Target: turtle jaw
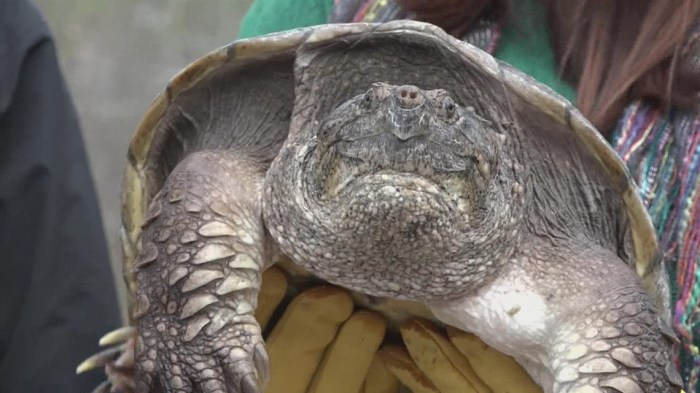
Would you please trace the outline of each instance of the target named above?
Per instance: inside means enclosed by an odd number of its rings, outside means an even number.
[[[510,209],[510,190],[502,187],[503,169],[497,164],[500,146],[484,122],[467,110],[448,106],[451,102],[442,90],[425,92],[406,87],[406,100],[418,100],[397,105],[397,99],[380,85],[340,106],[324,120],[304,130],[294,142],[286,145],[268,171],[263,198],[263,214],[267,228],[284,253],[297,263],[322,279],[369,295],[396,297],[424,301],[458,297],[490,282],[513,253],[519,240],[519,222],[512,220],[515,211]],[[401,87],[390,91],[401,95]]]
[[[447,202],[455,213],[465,216],[473,216],[471,209],[484,210],[488,192],[496,178],[494,169],[498,162],[499,150],[494,139],[489,137],[485,125],[473,110],[459,107],[445,90],[422,90],[414,86],[395,86],[376,82],[365,94],[355,97],[341,105],[319,124],[315,132],[317,145],[307,171],[316,172],[316,192],[322,200],[349,199],[363,189],[377,187],[371,176],[380,175],[383,181],[378,184],[410,189],[417,192],[436,189],[433,195]],[[413,176],[413,181],[404,181]]]
[[[488,184],[480,206],[469,205],[461,208],[474,214],[459,213],[460,207],[445,190],[456,190],[463,196],[466,184],[464,175],[438,173],[434,170],[425,176],[402,170],[384,168],[353,174],[349,172],[361,168],[343,160],[323,161],[317,145],[311,138],[305,143],[295,144],[282,151],[268,173],[263,195],[263,215],[270,234],[286,255],[315,275],[329,282],[370,295],[400,298],[422,301],[455,298],[491,281],[517,245],[510,225],[503,225],[508,213],[496,205],[489,206],[490,201],[503,199],[492,194],[499,191],[494,180]],[[330,196],[326,187],[331,165],[345,165],[337,178],[347,182],[336,196]]]
[[[408,127],[406,123],[432,123],[433,116],[427,108],[425,113],[414,113],[410,115],[417,121],[387,122],[384,117],[374,125],[361,122],[348,124],[337,132],[335,139],[320,141],[306,170],[315,174],[315,193],[325,203],[335,203],[348,209],[363,193],[375,195],[377,190],[386,187],[396,189],[397,197],[385,196],[390,206],[399,206],[404,202],[409,213],[413,208],[412,204],[420,205],[427,200],[433,200],[433,206],[444,205],[447,214],[456,217],[456,223],[462,231],[478,220],[481,212],[487,210],[488,195],[494,187],[497,171],[492,171],[490,162],[497,162],[496,158],[486,158],[494,153],[475,144],[470,144],[456,137],[455,143],[450,143],[447,130],[442,129],[439,124],[433,129],[424,129],[419,125]],[[394,118],[395,111],[389,111],[389,118]],[[348,138],[343,135],[360,135],[354,138]],[[420,200],[413,202],[408,194]],[[362,126],[365,130],[353,130]],[[431,209],[428,205],[420,209]],[[410,116],[402,115],[404,120]]]
[[[325,202],[335,201],[342,205],[356,199],[355,197],[364,193],[375,194],[378,189],[394,189],[399,200],[393,200],[392,205],[408,199],[400,196],[408,192],[430,199],[435,199],[435,203],[444,204],[451,214],[457,214],[466,219],[474,214],[472,208],[485,203],[488,183],[492,181],[490,176],[479,173],[472,163],[466,163],[468,170],[442,171],[431,167],[428,162],[396,160],[392,165],[384,165],[335,156],[321,161],[328,161],[317,168],[316,193]]]

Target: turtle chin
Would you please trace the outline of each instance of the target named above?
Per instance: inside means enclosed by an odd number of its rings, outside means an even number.
[[[457,207],[457,198],[452,197],[445,189],[431,179],[412,173],[398,172],[394,170],[382,170],[361,175],[347,184],[333,200],[329,201],[335,222],[344,223],[348,226],[339,230],[352,230],[357,237],[363,239],[361,249],[381,252],[387,261],[392,260],[401,265],[408,265],[416,262],[411,260],[415,253],[407,253],[407,249],[418,248],[423,253],[435,247],[430,253],[435,256],[444,253],[444,239],[459,237],[466,223],[460,215],[455,214]]]
[[[428,164],[438,160],[395,160],[383,163],[371,159],[380,155],[359,159],[317,151],[310,144],[283,154],[284,159],[276,162],[271,171],[273,181],[266,183],[264,214],[267,228],[284,253],[313,274],[329,282],[370,295],[395,297],[420,301],[457,297],[489,280],[509,249],[496,246],[511,234],[502,223],[510,217],[488,217],[495,211],[505,212],[489,206],[498,197],[493,191],[495,182],[485,180],[474,163],[470,163],[461,171],[446,172]]]
[[[508,168],[499,159],[501,142],[472,112],[459,108],[440,91],[422,93],[413,87],[384,88],[376,85],[365,94],[349,100],[280,153],[267,175],[263,210],[267,227],[283,252],[312,273],[328,281],[369,295],[399,297],[417,300],[445,299],[460,296],[491,279],[518,244],[520,211],[513,209],[513,200],[523,191],[509,186]]]
[[[443,214],[457,217],[465,224],[479,204],[483,204],[486,196],[486,179],[479,175],[476,170],[453,173],[441,172],[423,163],[406,161],[390,167],[377,166],[355,161],[338,158],[330,165],[325,166],[324,175],[319,176],[319,186],[325,202],[336,204],[339,211],[353,211],[371,207],[371,216],[375,217],[384,211],[391,217],[401,212],[406,217],[411,217],[425,211],[439,211]]]
[[[326,221],[333,228],[331,232],[346,240],[340,244],[334,245],[332,254],[356,255],[356,261],[368,265],[361,269],[364,274],[370,275],[374,272],[400,271],[402,275],[419,277],[426,266],[426,261],[451,261],[464,252],[468,234],[474,230],[473,225],[479,226],[478,219],[471,220],[479,205],[484,204],[486,195],[482,179],[477,180],[471,179],[463,173],[441,173],[423,164],[406,162],[392,168],[370,166],[339,158],[332,166],[333,170],[319,172],[327,175],[319,177],[321,189],[315,195],[323,195],[318,206],[329,215]],[[368,285],[363,290],[377,296],[386,296],[385,288]],[[422,289],[432,286],[417,279],[413,283]],[[324,277],[332,282],[333,277]]]

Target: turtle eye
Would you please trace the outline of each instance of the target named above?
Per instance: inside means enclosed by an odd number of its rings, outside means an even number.
[[[368,108],[374,103],[376,96],[374,89],[369,89],[365,94],[362,99],[362,105],[366,108]]]
[[[450,116],[454,113],[456,109],[456,105],[453,100],[449,97],[446,97],[443,102],[443,107],[445,110],[447,115]]]

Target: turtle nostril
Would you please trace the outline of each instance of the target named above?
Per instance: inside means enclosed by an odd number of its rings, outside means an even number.
[[[398,87],[398,91],[394,94],[396,94],[398,99],[398,104],[402,107],[408,109],[419,107],[424,102],[424,98],[420,91],[417,87],[409,85]]]

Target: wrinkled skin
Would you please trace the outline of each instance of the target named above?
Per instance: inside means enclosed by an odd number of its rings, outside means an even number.
[[[500,351],[514,356],[548,392],[596,392],[612,389],[624,392],[671,392],[680,384],[670,359],[673,334],[657,314],[634,272],[611,250],[582,236],[555,239],[547,228],[534,228],[539,221],[528,220],[535,202],[546,204],[528,192],[523,166],[529,163],[517,146],[472,108],[459,105],[446,90],[421,90],[416,87],[376,83],[291,137],[268,171],[232,149],[192,153],[175,168],[151,204],[142,237],[143,246],[137,261],[137,306],[136,383],[138,391],[261,393],[270,371],[260,329],[253,316],[260,287],[260,274],[278,247],[296,263],[329,282],[370,295],[416,300],[429,306],[437,318],[460,329],[472,331]]]
[[[463,295],[478,283],[484,283],[494,278],[516,244],[503,241],[518,234],[515,217],[521,213],[513,200],[513,182],[500,168],[501,140],[496,132],[471,109],[457,106],[446,90],[423,91],[413,86],[395,86],[376,82],[364,95],[358,96],[341,105],[316,129],[304,136],[301,144],[281,153],[281,157],[269,172],[265,191],[266,221],[273,236],[293,259],[323,279],[375,296],[388,296],[422,301]],[[295,198],[276,198],[276,195],[295,195]],[[334,260],[333,267],[322,261]],[[315,239],[301,243],[297,239]]]
[[[510,143],[471,108],[459,107],[445,90],[424,91],[412,86],[397,86],[375,83],[368,92],[343,103],[322,122],[305,130],[280,155],[266,176],[263,212],[268,229],[283,251],[298,263],[325,280],[366,294],[415,300],[428,304],[436,317],[449,324],[473,332],[498,349],[517,358],[547,392],[596,392],[612,389],[623,392],[673,392],[681,382],[670,360],[673,334],[658,314],[633,271],[613,252],[574,233],[574,239],[555,239],[546,227],[533,234],[524,215],[529,207],[522,181],[528,181],[522,173],[524,162],[517,143]]]

